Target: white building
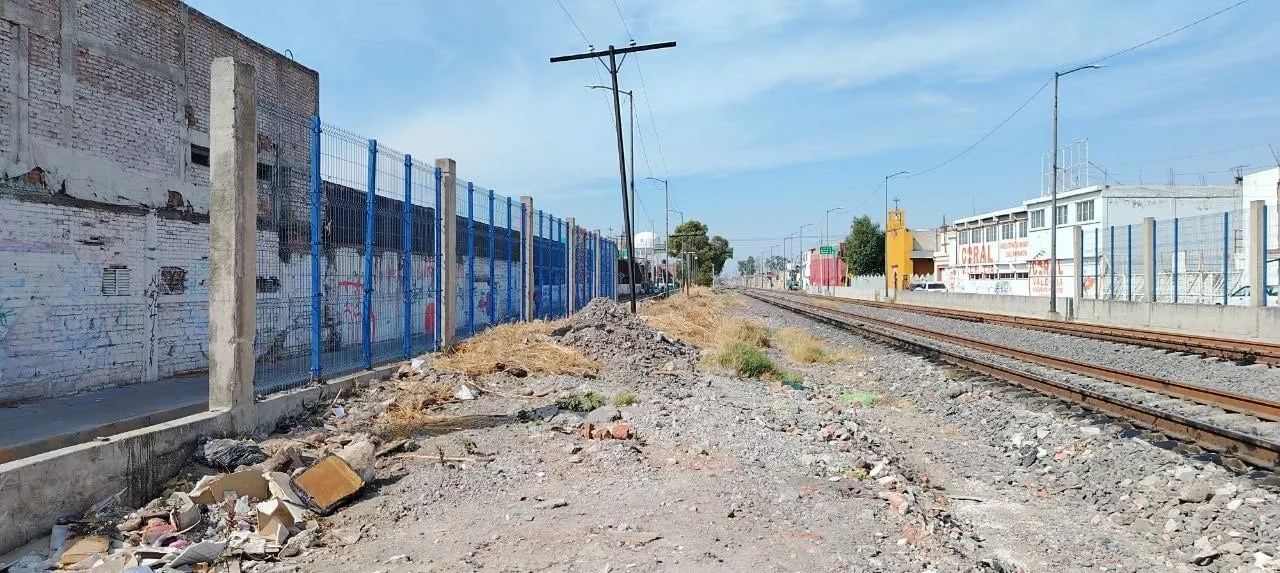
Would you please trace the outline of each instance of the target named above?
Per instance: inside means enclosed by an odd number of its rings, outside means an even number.
[[[1266,208],[1266,218],[1267,232],[1266,236],[1267,285],[1280,284],[1280,166],[1243,176],[1242,187],[1242,210],[1247,213],[1251,203],[1255,201],[1262,201]],[[1240,253],[1243,258],[1240,263],[1247,276],[1249,266],[1245,263],[1254,253]],[[1249,231],[1247,224],[1243,230],[1244,243],[1248,245]]]
[[[1081,253],[1084,279],[1082,297],[1099,296],[1102,277],[1110,277],[1113,269],[1124,277],[1142,275],[1140,266],[1145,217],[1161,221],[1177,218],[1193,221],[1239,209],[1242,188],[1233,186],[1128,186],[1092,185],[1059,194],[1056,215],[1058,230],[1057,252],[1058,296],[1075,296],[1077,271],[1074,267],[1075,245],[1072,233],[1078,228],[1082,231]],[[956,220],[945,241],[947,267],[939,270],[939,276],[953,292],[1046,296],[1050,293],[1051,198],[1047,196],[1027,200],[1020,206]],[[1220,270],[1222,251],[1221,224],[1217,233],[1195,238],[1212,241],[1212,248],[1190,243],[1179,244],[1178,255],[1183,270],[1196,263]],[[1173,252],[1171,240],[1167,252],[1156,256],[1157,268],[1172,264]],[[1157,229],[1157,244],[1164,247],[1161,237],[1172,237],[1170,229]],[[1123,280],[1113,288],[1117,292],[1128,289],[1131,281]],[[1108,280],[1101,293],[1110,292],[1111,284]]]

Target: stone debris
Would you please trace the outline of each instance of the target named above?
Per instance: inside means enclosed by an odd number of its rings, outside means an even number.
[[[596,298],[569,319],[567,324],[552,331],[550,335],[563,345],[578,349],[587,356],[608,364],[638,367],[649,370],[676,371],[691,371],[700,351],[686,342],[671,339],[653,327],[642,317],[632,314],[627,306],[604,298]]]

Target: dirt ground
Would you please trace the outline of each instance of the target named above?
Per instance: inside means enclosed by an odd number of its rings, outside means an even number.
[[[1256,540],[1249,552],[1218,551],[1201,566],[1190,562],[1208,542],[1182,547],[1175,532],[1154,536],[1104,507],[1117,484],[1135,482],[1148,474],[1122,476],[1097,486],[1064,479],[1025,463],[1020,444],[1007,444],[1016,421],[1031,421],[1029,433],[1046,444],[1062,433],[1084,460],[1148,456],[1147,471],[1175,493],[1188,465],[1215,488],[1235,478],[1220,468],[1130,440],[1113,444],[1112,429],[1094,433],[1101,421],[1070,408],[962,376],[942,366],[863,341],[754,303],[724,312],[749,317],[773,329],[796,325],[821,334],[849,357],[832,364],[796,364],[775,348],[765,351],[775,362],[804,375],[803,390],[720,373],[681,369],[671,374],[629,364],[621,348],[596,377],[487,378],[485,384],[504,387],[511,397],[486,394],[477,400],[448,406],[447,412],[484,426],[420,437],[419,457],[381,460],[373,487],[328,521],[324,545],[283,563],[307,571],[1142,571],[1245,570],[1277,551],[1265,541],[1274,521],[1238,537]],[[636,394],[637,402],[616,412],[636,437],[626,440],[593,440],[581,436],[582,415],[555,408],[555,397],[581,391]],[[1275,493],[1257,488],[1255,519],[1276,508]],[[436,451],[473,461],[440,463]],[[1160,514],[1155,533],[1168,526]]]

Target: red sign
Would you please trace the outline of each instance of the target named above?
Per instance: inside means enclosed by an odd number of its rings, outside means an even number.
[[[1025,239],[1019,239],[1015,240],[1007,240],[999,243],[1000,257],[1002,262],[1017,262],[1026,259],[1028,251],[1029,241]]]
[[[992,246],[989,244],[978,244],[961,247],[959,254],[959,264],[964,265],[991,263],[995,262],[992,252]]]

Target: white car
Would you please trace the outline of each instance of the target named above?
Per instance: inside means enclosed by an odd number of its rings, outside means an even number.
[[[1239,288],[1230,294],[1227,299],[1227,305],[1232,306],[1248,306],[1250,303],[1250,297],[1251,287],[1247,285]],[[1266,285],[1266,306],[1280,306],[1280,286],[1274,285]]]
[[[908,285],[907,290],[912,291],[948,292],[948,290],[944,282],[932,281],[930,282],[924,282],[912,283]]]

